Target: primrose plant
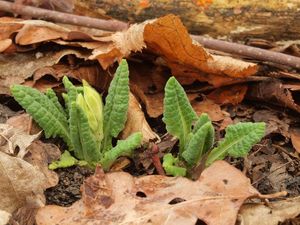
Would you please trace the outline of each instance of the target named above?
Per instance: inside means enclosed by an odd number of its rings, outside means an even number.
[[[214,128],[207,114],[203,113],[198,117],[196,113],[193,109],[182,87],[174,77],[171,77],[168,81],[165,87],[164,110],[163,120],[169,133],[179,139],[179,152],[177,157],[175,157],[170,153],[166,154],[163,159],[163,167],[168,175],[179,176],[187,176],[187,171],[199,165],[202,160],[203,162],[203,157],[207,157],[204,164],[207,166],[211,165],[214,161],[223,159],[227,156],[238,157],[242,157],[246,155],[253,145],[260,141],[265,132],[265,123],[261,122],[257,123],[246,122],[228,126],[226,129],[226,133],[224,139],[219,143],[217,147],[213,148],[214,142]]]
[[[50,89],[44,94],[35,89],[20,85],[16,85],[12,86],[11,91],[16,100],[33,118],[44,130],[46,138],[59,136],[68,144],[69,151],[73,152],[74,158],[67,150],[63,153],[60,160],[49,165],[52,170],[61,167],[68,167],[75,164],[86,165],[93,167],[99,163],[105,171],[108,171],[114,162],[118,157],[125,156],[130,157],[135,149],[141,145],[142,135],[140,132],[134,133],[125,140],[119,140],[114,148],[112,142],[113,138],[117,138],[118,134],[123,130],[127,118],[127,114],[129,99],[129,72],[126,60],[122,60],[110,85],[105,105],[103,106],[101,95],[84,80],[83,85],[78,87],[73,85],[66,76],[62,79],[67,93],[63,93],[66,109],[60,104],[54,91]]]

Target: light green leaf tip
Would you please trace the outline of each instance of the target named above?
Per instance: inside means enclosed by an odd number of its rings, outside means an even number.
[[[109,169],[113,164],[116,160],[118,158],[122,156],[131,157],[133,153],[134,149],[135,149],[141,146],[142,139],[143,137],[141,132],[136,132],[138,133],[134,133],[131,135],[125,140],[120,140],[116,143],[118,144],[110,150],[104,153],[104,155],[100,161],[101,165],[104,170],[104,171],[108,171]]]
[[[163,158],[163,167],[167,175],[178,176],[186,176],[186,172],[187,172],[186,168],[184,168],[176,165],[179,163],[179,159],[178,158],[174,158],[171,153],[167,153],[169,154],[165,154]]]
[[[78,162],[78,160],[72,156],[71,155],[69,152],[70,151],[64,151],[64,152],[61,156],[59,160],[57,161],[52,162],[49,166],[49,169],[54,170],[60,168],[65,168],[70,167],[77,164]]]
[[[226,128],[226,132],[224,140],[219,143],[218,147],[214,148],[209,154],[206,162],[206,166],[211,165],[214,161],[223,159],[227,156],[238,157],[242,157],[246,155],[249,151],[253,145],[260,141],[263,137],[265,133],[265,123],[261,122],[257,123],[245,122],[247,123],[240,123],[233,125],[231,125]]]

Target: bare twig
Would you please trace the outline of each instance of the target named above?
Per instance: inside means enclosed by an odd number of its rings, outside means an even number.
[[[251,58],[280,64],[290,66],[295,68],[300,69],[300,57],[297,57],[281,53],[248,46],[245,45],[218,40],[207,38],[200,36],[195,35],[191,35],[192,39],[202,44],[204,47],[233,54],[244,56]]]
[[[0,10],[18,14],[35,18],[44,19],[57,22],[82,26],[106,30],[113,31],[118,31],[126,29],[130,26],[127,23],[116,20],[105,20],[82,16],[59,12],[28,6],[16,7],[14,3],[7,2],[2,0],[0,0]],[[207,38],[203,37],[204,36],[191,35],[192,38],[207,48],[224,52],[248,57],[253,59],[280,64],[288,66],[295,68],[300,69],[300,57],[291,56],[286,54],[271,51],[230,42]]]
[[[63,23],[76,25],[94,28],[111,31],[117,31],[124,30],[128,28],[128,24],[117,20],[107,20],[99,19],[83,16],[81,16],[65,13],[44,9],[39,8],[35,7],[22,5],[18,8],[16,4],[9,2],[0,0],[0,11],[4,11],[13,13],[34,18],[43,19]]]

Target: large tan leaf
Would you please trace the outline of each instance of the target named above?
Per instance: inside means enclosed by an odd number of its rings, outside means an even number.
[[[23,205],[28,201],[35,202],[39,204],[44,202],[43,192],[47,187],[46,183],[46,178],[42,172],[40,172],[38,168],[19,158],[10,156],[0,151],[0,210],[3,210],[9,213],[11,213],[15,210]]]
[[[166,224],[187,225],[196,223],[197,219],[202,219],[207,225],[227,225],[235,223],[237,214],[240,207],[247,198],[258,195],[258,192],[250,185],[250,181],[240,171],[223,161],[217,161],[212,166],[205,170],[197,181],[192,181],[186,178],[178,177],[168,177],[156,175],[135,178],[125,172],[120,172],[105,174],[98,168],[94,176],[87,179],[82,187],[82,199],[71,206],[67,208],[56,206],[47,206],[40,209],[36,217],[38,225],[58,224],[62,225],[67,224],[77,225],[90,224],[98,225],[121,224],[156,224],[154,225]]]
[[[173,15],[167,15],[167,16],[149,21],[136,25],[131,26],[127,31],[122,32],[118,32],[109,37],[101,40],[106,41],[113,41],[108,47],[104,48],[95,49],[90,59],[98,59],[103,68],[107,68],[111,64],[120,59],[127,56],[132,52],[140,51],[146,49],[162,57],[171,69],[173,75],[179,78],[182,83],[190,83],[196,80],[207,82],[215,86],[228,85],[236,79],[241,79],[245,77],[250,76],[256,73],[258,68],[256,64],[246,62],[229,57],[213,55],[209,53],[199,44],[191,39],[186,29],[178,17]]]

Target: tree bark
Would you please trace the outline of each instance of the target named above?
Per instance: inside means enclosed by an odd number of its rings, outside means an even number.
[[[291,40],[300,39],[300,1],[298,0],[198,0],[119,0],[75,0],[75,13],[104,18],[110,17],[132,23],[137,22],[141,22],[145,20],[159,17],[171,13],[180,16],[183,22],[190,32],[194,34],[208,35],[212,37],[224,37],[228,39],[238,40],[242,40],[246,38],[261,38],[273,41],[276,40]]]

